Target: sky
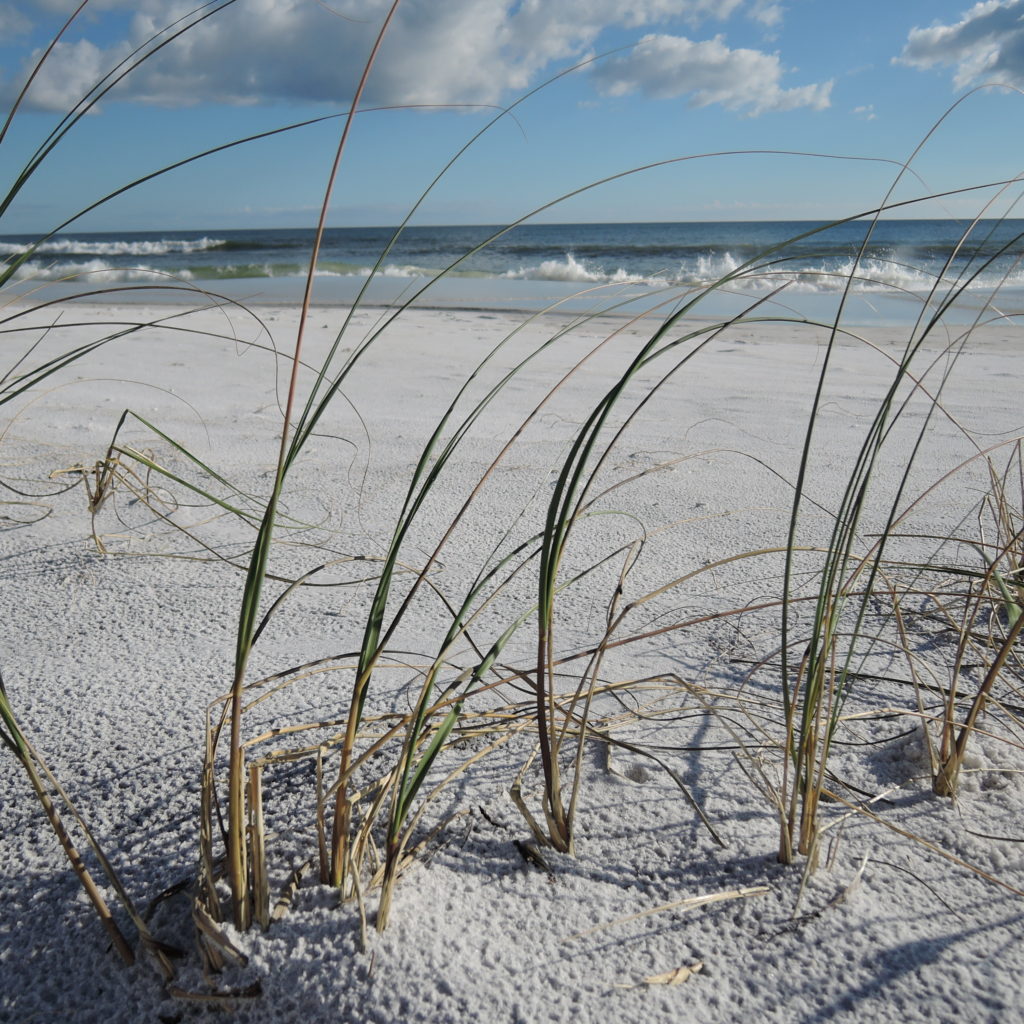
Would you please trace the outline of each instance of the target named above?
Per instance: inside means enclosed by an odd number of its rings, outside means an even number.
[[[352,125],[330,207],[329,224],[390,225],[402,219],[454,155],[486,128],[429,192],[414,216],[418,223],[506,223],[530,213],[553,222],[830,219],[870,210],[890,196],[910,216],[966,216],[1009,209],[1006,195],[978,187],[1021,174],[1024,70],[1024,0],[787,0],[401,0],[382,43]],[[0,194],[6,195],[38,148],[106,74],[119,74],[150,53],[60,138],[0,215],[0,235],[47,232],[110,193],[163,167],[224,143],[321,117],[322,121],[213,154],[131,189],[73,222],[77,230],[120,231],[314,226],[354,91],[392,0],[224,0],[196,9],[192,0],[93,0],[78,13],[36,73],[0,144]],[[0,0],[0,109],[9,110],[45,50],[75,8],[75,0]],[[926,203],[919,198],[967,188],[975,190]]]

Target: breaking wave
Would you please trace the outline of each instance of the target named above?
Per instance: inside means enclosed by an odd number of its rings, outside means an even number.
[[[502,276],[509,279],[538,280],[586,284],[628,285],[648,287],[678,287],[698,289],[718,284],[729,278],[736,290],[766,292],[785,285],[788,291],[803,293],[838,293],[850,287],[853,291],[868,293],[927,293],[934,289],[965,286],[971,291],[994,291],[1004,288],[1024,289],[1024,267],[1018,264],[1007,270],[991,270],[975,275],[967,267],[958,272],[945,271],[936,263],[934,271],[885,259],[826,261],[818,263],[788,262],[747,266],[730,252],[711,255],[700,255],[674,267],[649,274],[630,273],[620,267],[607,270],[569,254],[560,260],[546,260],[537,265],[506,271]]]
[[[203,237],[198,239],[179,239],[100,241],[96,240],[54,239],[41,244],[34,250],[34,255],[97,256],[119,257],[134,256],[160,256],[218,250],[227,244],[221,239]],[[0,256],[19,256],[30,250],[30,246],[22,243],[0,242]]]
[[[114,266],[100,259],[86,261],[60,262],[45,264],[27,263],[18,268],[14,275],[16,281],[66,281],[86,279],[90,282],[104,283],[119,282],[144,282],[157,283],[175,278],[182,280],[191,280],[193,276],[188,269],[180,269],[172,274],[147,265],[129,266]]]
[[[501,276],[511,279],[542,280],[566,282],[609,284],[646,284],[653,283],[651,279],[638,274],[630,274],[620,267],[610,273],[590,267],[570,253],[561,260],[546,260],[537,266],[508,271]]]
[[[697,290],[720,284],[728,289],[758,294],[785,286],[787,293],[834,294],[847,289],[860,293],[909,293],[919,295],[962,287],[975,294],[992,294],[1004,289],[1024,290],[1024,264],[1015,260],[978,272],[978,263],[965,263],[952,270],[937,261],[916,266],[886,258],[857,260],[834,257],[748,264],[729,251],[692,255],[672,266],[647,273],[568,254],[515,268],[472,269],[459,266],[446,277],[552,282],[570,285],[619,287],[639,291],[664,287]],[[227,261],[195,255],[216,248],[216,239],[206,238],[189,241],[113,243],[91,242],[98,254],[83,258],[45,259],[36,254],[16,271],[16,280],[157,283],[173,281],[212,282],[243,279],[302,278],[309,265],[302,262]],[[378,269],[378,277],[404,280],[437,278],[441,268],[395,261]],[[318,264],[317,276],[336,278],[367,278],[373,268],[365,263],[326,259]],[[179,247],[135,262],[132,257],[144,255],[146,245],[165,245]],[[78,244],[68,240],[48,255],[68,255]],[[10,255],[20,250],[12,243],[0,243],[0,251]],[[117,252],[105,253],[111,245]]]

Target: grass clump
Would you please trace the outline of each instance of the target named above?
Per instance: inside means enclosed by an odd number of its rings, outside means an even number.
[[[499,749],[514,750],[523,768],[503,780],[529,831],[529,855],[576,854],[584,784],[595,752],[640,756],[664,773],[716,845],[725,846],[724,829],[686,779],[675,754],[636,734],[640,727],[691,714],[708,720],[780,822],[779,860],[817,859],[830,803],[866,816],[880,796],[846,784],[834,757],[854,719],[916,718],[928,740],[935,793],[954,795],[969,744],[1001,683],[1018,688],[1024,553],[1020,443],[1000,469],[985,449],[968,461],[987,466],[988,488],[976,507],[977,537],[910,534],[911,516],[949,477],[920,487],[916,466],[937,421],[954,420],[944,404],[957,361],[978,325],[935,347],[949,312],[975,277],[938,282],[877,396],[835,503],[813,489],[816,445],[837,351],[845,344],[865,344],[844,325],[845,295],[832,321],[818,324],[784,310],[790,245],[814,237],[807,231],[696,290],[665,288],[647,311],[630,320],[614,298],[596,296],[593,313],[553,320],[544,312],[512,330],[479,358],[458,367],[459,381],[424,435],[379,550],[338,550],[329,528],[288,509],[296,474],[362,365],[421,293],[386,311],[354,345],[365,289],[318,360],[307,357],[304,336],[331,193],[376,55],[398,2],[385,18],[340,135],[323,200],[289,370],[277,454],[265,493],[240,483],[153,421],[127,409],[97,462],[64,471],[85,485],[97,548],[105,550],[99,518],[134,506],[190,539],[201,553],[243,574],[230,684],[206,707],[196,874],[187,891],[203,967],[217,972],[241,957],[231,930],[272,929],[311,873],[357,910],[365,932],[369,894],[376,893],[376,927],[389,923],[396,883],[418,853],[461,809],[429,819],[462,776]],[[631,433],[671,390],[700,380],[700,366],[748,326],[815,329],[827,336],[799,459],[783,472],[750,455],[750,471],[767,475],[789,502],[774,543],[708,552],[690,565],[663,538],[685,534],[700,516],[673,516],[651,528],[626,497],[687,460],[738,454],[718,449],[660,457],[639,470],[615,465]],[[563,435],[548,494],[539,486],[495,525],[474,518],[481,497],[597,357],[615,343],[623,354],[613,379]],[[313,589],[354,595],[343,648],[269,673],[253,669],[261,639]],[[732,688],[697,684],[677,664],[690,632],[709,624],[770,621],[775,632],[746,677]],[[126,961],[133,951],[68,834],[52,797],[64,793],[24,734],[0,682],[1,739],[20,765],[103,924]],[[513,391],[534,367],[564,347],[574,353],[517,414],[469,487],[447,491],[454,468],[491,414],[514,405]],[[0,382],[0,404],[35,390],[99,348],[153,327],[189,328],[162,320],[106,326],[98,340],[34,363],[32,346]],[[138,63],[228,5],[219,3],[159,35],[90,91],[46,141],[11,187],[0,214],[83,115]],[[907,666],[916,708],[849,710],[879,651]],[[914,647],[917,626],[927,619],[956,636],[956,652],[936,708],[921,680],[936,669]],[[174,970],[80,815],[65,801],[146,947],[169,980]],[[307,841],[279,896],[272,882],[282,871],[274,835],[292,830]],[[763,289],[727,317],[707,312],[719,292],[741,292],[754,278]],[[472,530],[484,534],[469,564],[442,578],[443,562]],[[287,788],[304,793],[306,820],[281,823],[275,802]],[[49,316],[45,300],[5,315],[4,332],[19,333],[24,318]],[[33,253],[72,217],[0,270],[0,288],[8,287]],[[567,611],[582,591],[592,610],[585,627],[570,629]],[[428,605],[433,633],[408,650],[407,637]],[[981,563],[968,567],[942,560],[952,548],[970,548]],[[901,470],[877,493],[876,480],[895,449]],[[453,508],[438,530],[423,524],[442,498]],[[903,557],[902,543],[932,542],[930,559]],[[959,683],[969,659],[979,681],[965,701]],[[221,520],[239,529],[229,546],[215,535]],[[296,717],[294,705],[324,708],[323,716]],[[203,511],[185,525],[177,514],[185,507]],[[886,198],[871,224],[897,207]],[[846,287],[860,280],[862,249]],[[133,430],[145,433],[154,447],[131,440]],[[378,271],[409,220],[379,257]],[[700,760],[712,745],[685,751]]]

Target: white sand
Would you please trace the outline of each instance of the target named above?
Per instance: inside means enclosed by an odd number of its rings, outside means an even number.
[[[651,759],[594,744],[585,751],[575,859],[549,852],[550,875],[525,863],[513,842],[530,836],[508,790],[531,748],[528,733],[465,772],[424,815],[423,832],[457,812],[399,883],[387,932],[369,931],[367,951],[360,950],[358,913],[307,878],[289,915],[270,930],[235,937],[250,962],[213,983],[263,989],[232,1018],[244,1022],[629,1021],[1022,1021],[1024,902],[895,829],[904,830],[1014,887],[1024,888],[1019,693],[998,691],[1017,710],[986,716],[956,803],[932,796],[911,687],[870,678],[856,684],[848,711],[900,710],[852,725],[832,765],[842,780],[885,799],[870,805],[887,825],[854,815],[827,832],[821,866],[800,898],[801,867],[776,863],[778,825],[770,805],[747,778],[760,738],[779,739],[778,670],[768,666],[748,683],[749,706],[727,699],[729,732],[686,686],[639,695],[674,713],[618,728],[616,737],[656,750],[698,800],[726,844],[719,848],[668,775]],[[121,491],[95,520],[109,554],[96,553],[83,487],[0,509],[13,519],[51,510],[45,520],[0,531],[4,633],[0,662],[15,713],[87,817],[139,905],[194,871],[205,706],[229,685],[242,573],[221,563],[165,556],[207,554]],[[606,485],[663,462],[689,458],[605,497],[600,508],[618,511],[582,524],[566,565],[580,568],[648,532],[649,540],[624,589],[627,601],[730,554],[785,544],[788,504],[824,340],[820,332],[777,325],[738,327],[712,344],[658,393],[611,452],[600,479]],[[101,459],[120,412],[129,406],[253,495],[268,493],[281,422],[272,356],[241,343],[268,339],[246,314],[211,311],[172,321],[183,329],[239,336],[240,342],[149,328],[90,355],[3,409],[2,480],[34,496],[56,491],[50,473]],[[271,568],[293,574],[340,555],[380,556],[423,440],[477,357],[512,329],[513,318],[458,312],[413,312],[391,327],[360,363],[295,470],[286,495],[287,512],[314,526],[279,549]],[[119,964],[12,756],[0,757],[0,1021],[186,1021],[206,1017],[203,1006],[171,1000],[148,965]],[[577,428],[647,335],[639,328],[614,339],[552,399],[501,464],[441,557],[433,582],[456,602],[507,530],[521,540],[540,527],[557,466]],[[970,338],[906,492],[908,499],[975,452],[1021,431],[1017,330],[991,326]],[[420,566],[489,462],[558,375],[616,326],[588,324],[546,351],[511,384],[468,435],[402,552],[406,564]],[[753,663],[778,649],[778,614],[770,610],[706,623],[611,652],[601,676],[619,681],[673,673],[681,682],[736,692]],[[834,509],[848,470],[906,334],[873,331],[881,351],[844,340],[823,403],[807,494]],[[271,623],[252,658],[251,678],[358,648],[369,590],[353,586],[300,591]],[[621,636],[780,597],[780,558],[768,556],[703,573],[632,613]],[[274,894],[294,865],[314,852],[308,771],[267,781]],[[559,600],[559,649],[571,653],[600,637],[622,556]],[[969,532],[986,471],[979,462],[923,503],[908,532]],[[129,307],[37,313],[29,323],[58,322],[29,362],[100,335],[88,320],[151,322],[172,310]],[[307,721],[345,713],[344,680],[326,676],[290,690],[267,708],[264,721]],[[865,537],[877,528],[927,404],[915,400],[877,473],[877,501],[861,527]],[[436,596],[424,592],[392,646],[432,655],[451,619]],[[166,901],[153,918],[158,936],[188,949],[177,984],[202,990],[184,899]],[[179,508],[170,518],[235,556],[252,534],[201,509]],[[526,576],[473,628],[484,645],[534,599]],[[582,932],[688,897],[761,885],[768,893],[689,910],[667,910],[580,936]],[[408,708],[408,668],[382,676],[370,708]],[[307,358],[314,363],[342,319],[338,309],[313,313]],[[496,364],[505,367],[555,329],[547,320],[515,336]],[[914,637],[941,677],[954,646],[938,629]],[[290,348],[298,314],[290,310],[260,311],[279,349]],[[184,468],[167,443],[133,422],[122,438]],[[704,969],[680,986],[644,985],[645,978],[701,961]],[[502,660],[529,667],[533,631],[528,623]],[[800,541],[827,542],[829,517],[807,511]],[[881,651],[867,666],[879,675],[907,679],[906,663]],[[6,364],[42,335],[39,330],[5,336]],[[333,580],[367,576],[366,562],[332,568]],[[357,345],[373,319],[365,312],[342,347]],[[540,780],[535,766],[524,786],[536,811]],[[765,747],[760,762],[773,778],[781,756]],[[472,386],[477,396],[499,376],[495,367]],[[189,500],[183,487],[165,483],[168,499]],[[843,809],[826,805],[822,820],[834,824]],[[464,643],[452,661],[470,664]]]

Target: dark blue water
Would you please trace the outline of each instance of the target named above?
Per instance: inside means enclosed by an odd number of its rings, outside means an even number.
[[[511,230],[482,226],[409,227],[396,236],[393,228],[332,228],[326,234],[317,267],[319,296],[349,302],[370,276],[391,299],[411,293],[443,273],[446,281],[434,290],[446,305],[532,307],[526,296],[552,296],[586,289],[640,296],[670,287],[688,293],[727,279],[730,288],[754,297],[784,285],[787,300],[799,303],[798,296],[839,295],[849,287],[870,307],[874,300],[957,295],[972,308],[997,298],[1005,305],[1024,294],[1024,220],[986,221],[971,225],[950,220],[890,220],[874,223],[858,221],[829,226],[807,222],[749,222],[521,225]],[[18,271],[18,278],[39,281],[73,280],[84,287],[182,280],[218,291],[283,301],[296,297],[309,264],[313,231],[305,229],[76,234],[48,239]],[[11,261],[36,240],[28,236],[0,237],[0,259]]]

